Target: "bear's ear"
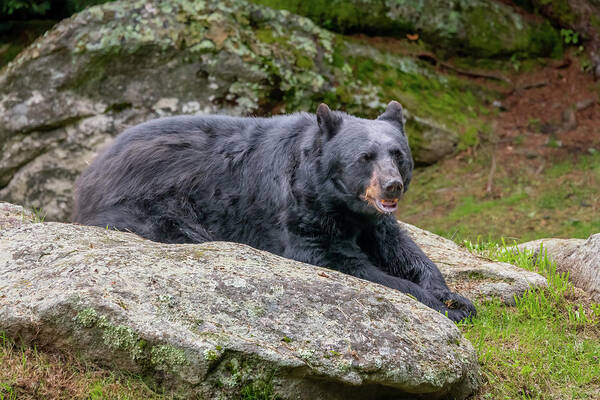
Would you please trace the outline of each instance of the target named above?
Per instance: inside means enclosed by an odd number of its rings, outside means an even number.
[[[391,101],[388,105],[385,112],[376,119],[381,120],[386,120],[395,123],[399,125],[404,134],[404,122],[403,109],[400,103],[396,101]]]
[[[331,139],[337,132],[341,124],[341,118],[333,113],[331,111],[327,105],[322,102],[318,107],[316,113],[317,118],[317,122],[321,131],[325,136],[327,140]]]

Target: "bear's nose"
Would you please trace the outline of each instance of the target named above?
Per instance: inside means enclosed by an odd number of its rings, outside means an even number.
[[[383,188],[385,192],[390,193],[402,193],[403,189],[403,183],[401,180],[397,179],[391,179],[385,183],[384,188]]]

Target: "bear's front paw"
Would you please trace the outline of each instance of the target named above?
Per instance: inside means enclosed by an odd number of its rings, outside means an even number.
[[[448,309],[448,317],[454,321],[458,321],[463,319],[472,317],[476,316],[477,312],[475,307],[471,301],[465,297],[461,295],[454,293],[450,292],[446,292],[444,296],[440,299]]]
[[[465,310],[459,309],[447,309],[444,313],[448,318],[454,322],[458,322],[469,319],[475,315]]]

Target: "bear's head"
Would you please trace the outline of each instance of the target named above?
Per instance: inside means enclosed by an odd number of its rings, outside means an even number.
[[[316,111],[319,129],[321,180],[324,184],[325,195],[338,206],[342,206],[353,212],[365,215],[390,214],[397,210],[399,200],[408,187],[411,179],[414,164],[404,129],[402,106],[397,101],[392,101],[388,105],[384,113],[374,120],[361,119],[341,112],[331,111],[327,105],[321,104]]]

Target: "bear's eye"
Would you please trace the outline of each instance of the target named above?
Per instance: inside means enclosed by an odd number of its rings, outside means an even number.
[[[403,158],[403,154],[401,150],[399,149],[392,149],[390,152],[391,157],[397,160],[401,160]]]
[[[375,153],[362,153],[360,157],[360,161],[365,162],[369,162],[375,159],[376,155]]]

